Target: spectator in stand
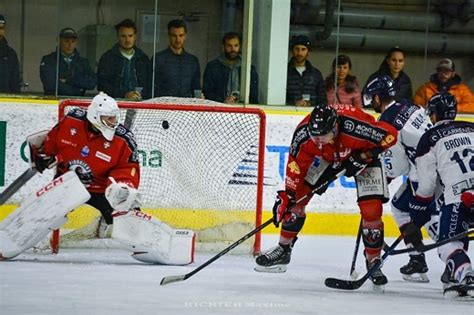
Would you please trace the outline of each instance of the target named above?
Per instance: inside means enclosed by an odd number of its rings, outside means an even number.
[[[169,47],[162,51],[155,54],[155,96],[194,97],[194,91],[201,90],[200,77],[200,68],[199,61],[197,57],[185,51],[184,46],[186,40],[187,30],[186,23],[182,20],[177,19],[169,22],[168,25]]]
[[[204,71],[203,86],[203,93],[207,99],[230,104],[239,102],[239,98],[241,71],[241,37],[236,32],[229,32],[224,35],[223,40],[223,53],[217,58],[208,62]],[[258,104],[258,75],[254,66],[252,64],[251,69],[250,95],[249,100],[251,104]]]
[[[20,78],[19,63],[17,55],[14,49],[8,45],[8,43],[5,37],[6,21],[3,15],[0,14],[0,93],[20,93]]]
[[[356,77],[350,74],[350,71],[352,67],[351,59],[345,55],[340,55],[332,61],[332,73],[326,78],[325,83],[327,99],[329,105],[344,104],[348,104],[358,108],[363,108],[362,102],[361,93]],[[335,93],[335,84],[338,85]],[[336,82],[336,74],[337,76],[337,84]],[[337,69],[336,66],[336,61],[337,63]]]
[[[142,50],[135,46],[137,29],[135,24],[131,19],[126,19],[115,25],[118,41],[115,45],[101,56],[98,66],[98,90],[104,92],[110,96],[116,98],[125,98],[133,100],[146,99],[151,97],[151,64],[148,56]]]
[[[418,88],[414,98],[414,103],[426,108],[428,102],[432,96],[438,93],[449,93],[455,96],[457,103],[457,112],[474,113],[474,97],[472,92],[467,85],[463,84],[460,76],[455,71],[455,66],[452,60],[446,58],[441,60],[436,68],[436,72],[430,76],[430,81]]]
[[[311,46],[309,38],[304,35],[293,36],[290,45],[292,56],[288,64],[286,105],[305,106],[314,106],[317,104],[327,104],[326,94],[325,90],[323,77],[320,71],[313,66],[308,60],[310,54]]]
[[[365,85],[366,86],[374,79],[383,75],[389,75],[395,83],[395,92],[396,90],[395,99],[397,102],[404,99],[411,101],[413,94],[412,84],[410,78],[403,70],[405,63],[406,54],[400,47],[395,46],[390,49],[379,67],[379,70],[370,75]]]
[[[78,36],[76,32],[73,28],[67,27],[61,30],[59,36],[59,45],[53,53],[43,56],[40,65],[40,76],[43,86],[45,95],[56,95],[56,82],[57,84],[57,94],[67,96],[84,96],[86,90],[91,90],[95,88],[97,83],[96,75],[93,71],[87,59],[80,56],[76,48],[77,40]],[[59,63],[59,71],[57,71],[58,58],[57,54],[60,50]]]

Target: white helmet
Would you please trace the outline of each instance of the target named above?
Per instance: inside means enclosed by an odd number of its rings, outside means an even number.
[[[94,97],[87,111],[87,119],[91,122],[93,126],[99,130],[106,139],[110,141],[113,139],[120,117],[120,111],[117,103],[113,98],[102,92]]]

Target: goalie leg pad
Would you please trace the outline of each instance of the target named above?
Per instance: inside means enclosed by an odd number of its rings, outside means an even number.
[[[13,258],[28,249],[34,246],[44,238],[51,230],[56,229],[63,225],[67,220],[66,214],[89,199],[90,195],[74,172],[68,172],[63,175],[51,181],[35,193],[25,199],[21,205],[0,224],[0,229],[2,236],[0,236],[0,255],[5,259]]]
[[[114,225],[112,234],[112,238],[123,244],[125,249],[133,251],[132,257],[140,261],[147,263],[174,265],[186,265],[194,262],[194,255],[195,233],[189,230],[174,229],[157,219],[148,214],[137,210],[126,212],[120,212],[114,213]]]

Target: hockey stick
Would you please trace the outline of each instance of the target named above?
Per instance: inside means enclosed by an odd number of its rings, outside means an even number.
[[[390,251],[390,255],[397,255],[407,253],[414,251],[421,252],[421,253],[437,248],[446,244],[450,242],[460,240],[466,237],[468,237],[469,241],[474,240],[474,229],[470,229],[462,233],[456,235],[450,238],[447,238],[441,241],[432,244],[424,245],[421,247],[417,249],[413,248],[408,248]]]
[[[273,222],[273,218],[271,218],[262,224],[220,252],[207,261],[196,268],[192,271],[188,273],[183,275],[173,276],[168,276],[161,279],[160,285],[164,285],[175,282],[183,281],[189,278],[215,261],[242,243]],[[314,194],[314,193],[335,180],[341,176],[345,173],[345,169],[343,169],[333,177],[330,180],[326,181],[314,189],[309,193],[297,200],[295,204],[300,203]]]
[[[11,197],[22,187],[38,172],[35,168],[29,168],[24,172],[11,184],[0,194],[0,205],[2,205]]]
[[[354,250],[351,264],[350,273],[351,278],[356,279],[357,277],[357,272],[355,272],[355,268],[358,254],[361,237],[362,231],[362,223],[363,221],[361,217],[356,239],[355,246]]]
[[[355,290],[361,287],[366,281],[372,275],[381,268],[383,264],[390,254],[403,239],[403,235],[400,235],[392,244],[388,249],[382,256],[380,260],[379,260],[369,269],[365,275],[361,278],[357,280],[347,280],[332,278],[325,278],[325,285],[330,288],[346,290]]]

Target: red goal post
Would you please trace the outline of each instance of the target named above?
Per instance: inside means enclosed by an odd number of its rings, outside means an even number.
[[[175,228],[187,228],[196,231],[198,245],[201,241],[203,250],[217,250],[231,243],[262,223],[263,186],[264,182],[265,132],[266,118],[262,109],[230,106],[199,99],[160,98],[143,102],[118,102],[121,113],[121,122],[135,133],[141,165],[141,180],[139,189],[143,197],[142,210],[157,217]],[[59,249],[60,235],[63,240],[74,232],[81,229],[99,216],[99,212],[86,206],[69,213],[69,221],[61,231],[55,231],[51,240],[53,252]],[[91,100],[64,100],[59,105],[57,118],[61,119],[71,107],[87,108]],[[251,250],[254,254],[260,251],[261,236],[259,232],[250,243]],[[213,243],[222,244],[215,248]]]

